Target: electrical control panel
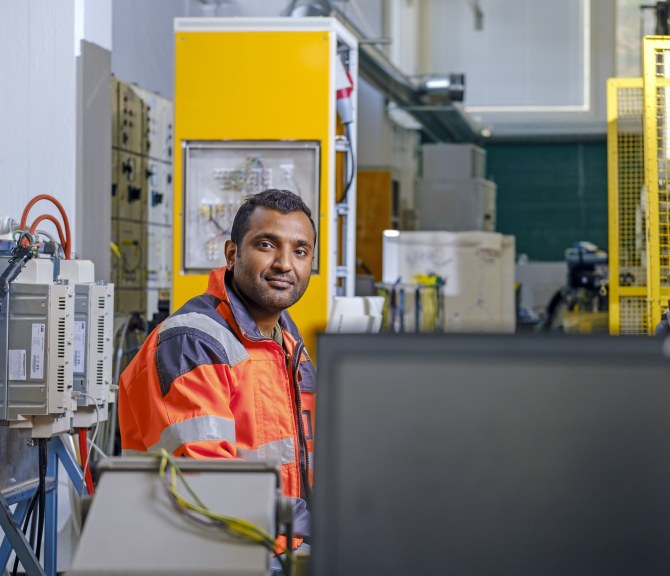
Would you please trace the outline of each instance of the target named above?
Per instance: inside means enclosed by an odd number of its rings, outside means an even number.
[[[119,107],[118,103],[119,91],[119,81],[112,75],[110,83],[110,97],[112,109],[112,148],[119,148],[119,132],[118,128],[119,122]]]
[[[148,194],[147,201],[147,222],[151,224],[156,224],[169,227],[172,227],[172,166],[155,160],[148,160],[146,169]]]
[[[27,429],[32,438],[48,438],[71,431],[72,427],[87,428],[107,418],[107,406],[111,402],[113,326],[113,284],[95,281],[94,262],[71,258],[70,235],[59,233],[60,241],[45,240],[40,232],[34,233],[35,223],[27,227],[23,224],[13,235],[14,241],[0,241],[0,426]],[[23,217],[37,200],[49,200],[59,208],[67,231],[68,220],[56,198],[44,195],[32,200]],[[43,213],[34,222],[45,218]]]
[[[287,189],[301,196],[314,215],[319,215],[319,162],[320,144],[315,141],[272,141],[252,142],[226,141],[222,142],[189,142],[184,144],[185,170],[186,176],[184,194],[185,207],[184,228],[184,255],[183,268],[185,272],[207,270],[225,265],[224,244],[229,238],[234,217],[245,197],[269,188]],[[314,257],[314,269],[318,271],[318,257]],[[314,220],[318,228],[318,218]]]
[[[144,224],[140,222],[126,221],[118,221],[118,238],[117,242],[120,253],[120,258],[118,280],[118,288],[128,288],[141,289],[145,287],[145,277],[147,258],[147,243],[145,238],[146,228]]]
[[[117,157],[117,191],[118,201],[117,217],[123,220],[142,221],[146,219],[148,210],[147,201],[147,194],[146,159],[139,155],[119,150]]]
[[[6,340],[3,350],[6,355],[6,385],[1,403],[0,418],[15,425],[33,427],[33,437],[49,437],[58,432],[69,430],[74,404],[72,397],[73,381],[72,349],[74,321],[74,286],[65,283],[33,284],[16,281],[11,284],[9,293]],[[52,265],[50,261],[44,261],[44,265]]]
[[[172,229],[156,225],[148,225],[148,250],[146,270],[147,270],[146,285],[148,289],[169,288],[171,285]]]
[[[112,161],[111,184],[111,208],[112,222],[118,219],[119,205],[119,153],[116,149],[112,149]],[[112,229],[112,236],[114,233]]]
[[[115,293],[115,310],[122,314],[141,312],[150,318],[156,313],[160,290],[160,299],[169,299],[172,270],[172,205],[173,106],[171,101],[157,94],[141,89],[114,78],[116,86],[118,106],[118,121],[114,124],[112,192],[112,278],[117,286]],[[140,125],[140,132],[135,131]]]
[[[109,401],[113,401],[110,391],[112,376],[112,353],[114,284],[94,281],[94,267],[92,262],[81,260],[62,260],[60,264],[60,278],[66,280],[75,287],[74,306],[73,347],[73,391],[78,395],[76,401],[77,409],[74,415],[74,426],[80,428],[88,428],[98,421],[106,420]]]
[[[113,255],[113,270],[115,274],[115,309],[117,313],[126,314],[145,310],[146,304],[146,270],[147,256],[146,223],[122,220],[117,220],[115,229],[118,254]]]
[[[118,148],[141,155],[145,153],[144,135],[145,137],[144,118],[144,103],[131,85],[120,81],[118,89],[118,122],[117,126],[118,138]]]
[[[113,284],[79,284],[75,286],[75,311],[73,341],[73,391],[83,393],[77,399],[77,410],[74,415],[74,427],[90,427],[99,419],[106,420],[108,404],[114,400],[110,390],[112,379],[112,353],[113,305]],[[94,406],[98,406],[97,414]]]
[[[113,401],[110,391],[112,380],[112,335],[114,319],[114,285],[104,282],[95,282],[94,264],[89,260],[61,260],[60,265],[60,278],[67,281],[74,286],[74,320],[72,354],[73,390],[77,397],[73,423],[76,428],[88,428],[97,422],[106,419],[109,402]]]
[[[74,405],[72,398],[72,373],[71,354],[74,301],[74,290],[67,284],[53,284],[53,263],[48,258],[30,261],[5,293],[0,302],[0,422],[15,428],[31,428],[32,438],[50,437],[70,429]],[[11,256],[7,251],[0,253],[0,273],[4,273]]]
[[[173,102],[155,93],[136,87],[132,88],[144,104],[145,120],[144,124],[145,128],[144,146],[143,155],[164,162],[172,163],[173,133]]]

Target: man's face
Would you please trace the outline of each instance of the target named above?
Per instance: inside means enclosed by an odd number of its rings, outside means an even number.
[[[235,286],[245,299],[252,312],[263,312],[278,313],[291,306],[301,298],[308,286],[314,254],[315,238],[313,227],[307,215],[302,212],[293,212],[285,214],[265,207],[257,207],[251,214],[248,222],[249,226],[239,245],[228,241],[225,248],[228,265],[233,271]]]

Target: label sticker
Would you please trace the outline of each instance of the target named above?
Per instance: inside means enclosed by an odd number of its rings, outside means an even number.
[[[8,350],[8,372],[9,380],[26,380],[26,350],[18,349],[14,350]]]
[[[43,373],[45,334],[45,324],[39,323],[33,323],[32,326],[31,352],[30,371],[30,379],[43,379]]]
[[[85,370],[85,347],[86,325],[86,321],[74,321],[74,331],[73,352],[74,356],[73,371],[76,373],[83,373]]]

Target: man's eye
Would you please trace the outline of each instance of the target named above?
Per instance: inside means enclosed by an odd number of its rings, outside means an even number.
[[[303,249],[299,249],[295,251],[295,254],[300,257],[304,257],[309,255],[308,254],[307,250]]]
[[[266,241],[261,241],[257,243],[257,246],[261,248],[272,248],[273,246],[270,242]]]

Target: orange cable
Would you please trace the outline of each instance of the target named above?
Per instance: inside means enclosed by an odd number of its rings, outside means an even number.
[[[69,221],[66,213],[61,203],[57,199],[50,195],[44,194],[36,196],[30,200],[24,209],[21,219],[21,229],[25,231],[28,213],[34,204],[41,200],[47,200],[53,203],[58,209],[61,215],[64,224],[65,232],[65,241],[61,234],[61,242],[65,251],[65,255],[67,259],[70,259],[71,251],[71,237]]]
[[[57,230],[59,237],[67,256],[69,246],[64,238],[63,231],[58,220],[53,216],[49,214],[43,214],[34,221],[30,227],[29,232],[34,235],[36,231],[37,225],[44,220],[48,220],[52,222],[55,226]]]

